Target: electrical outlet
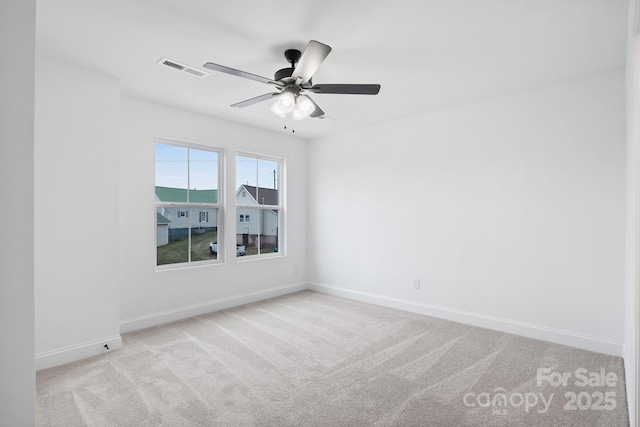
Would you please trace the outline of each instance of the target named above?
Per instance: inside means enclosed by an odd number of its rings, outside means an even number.
[[[413,289],[420,289],[420,278],[414,277],[412,281],[413,287]]]

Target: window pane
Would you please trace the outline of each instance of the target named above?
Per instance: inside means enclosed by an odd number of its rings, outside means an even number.
[[[260,253],[272,253],[278,251],[278,210],[269,210],[263,209],[258,212],[261,226],[260,243]]]
[[[278,189],[277,185],[278,181],[279,167],[279,163],[272,160],[258,159],[258,177],[257,200],[259,204],[275,205],[279,205]]]
[[[243,185],[255,187],[257,184],[257,159],[255,158],[241,156],[237,156],[236,161],[236,184],[238,188]],[[247,197],[249,195],[244,195]]]
[[[188,247],[189,243],[188,234],[188,222],[183,222],[185,218],[179,217],[179,209],[157,208],[156,218],[157,230],[157,265],[161,265],[188,262]]]
[[[190,213],[191,221],[191,261],[198,261],[215,259],[219,258],[217,254],[223,249],[218,247],[217,236],[218,238],[218,209],[212,209],[192,208]]]
[[[188,174],[188,149],[184,147],[179,147],[165,144],[155,143],[155,176],[156,196],[158,201],[165,202],[187,202]]]
[[[238,204],[243,205],[261,204],[264,205],[279,205],[279,199],[278,184],[280,169],[279,161],[259,159],[246,156],[238,156],[236,167],[237,172],[236,181],[238,185],[237,191],[238,197]]]
[[[278,210],[261,209],[237,208],[240,213],[238,223],[236,224],[237,234],[236,238],[239,245],[245,246],[246,256],[277,252],[278,250]],[[240,222],[241,217],[244,221]]]
[[[213,152],[194,149],[189,149],[189,203],[218,203],[218,152]]]
[[[247,222],[246,218],[255,218],[255,213],[259,210],[255,209],[243,208],[238,208],[239,217],[236,226],[237,233],[236,242],[239,245],[245,246],[246,255],[255,255],[259,253],[258,238],[258,226],[257,222]]]

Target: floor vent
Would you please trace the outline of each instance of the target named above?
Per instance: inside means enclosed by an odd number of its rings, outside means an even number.
[[[164,65],[190,74],[202,78],[208,76],[208,73],[199,70],[194,68],[177,62],[166,58],[161,58],[158,62],[158,64]]]

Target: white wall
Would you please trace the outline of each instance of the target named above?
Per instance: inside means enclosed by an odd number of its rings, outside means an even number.
[[[375,126],[310,142],[308,154],[309,170],[309,278],[314,288],[452,319],[620,355],[624,338],[625,208],[625,128],[624,76],[621,70]],[[421,278],[421,290],[412,290],[412,276]]]
[[[36,10],[34,0],[11,0],[0,2],[0,55],[5,66],[0,67],[0,152],[0,196],[6,220],[0,230],[0,337],[0,426],[27,426],[35,424],[34,322],[33,223],[34,170],[33,161],[34,139],[33,129],[34,115],[34,70]]]
[[[627,124],[627,264],[625,303],[625,344],[624,349],[626,389],[630,423],[631,426],[636,426],[640,409],[638,405],[638,335],[640,331],[638,327],[638,309],[639,305],[638,280],[638,230],[640,198],[638,192],[639,186],[640,122],[638,104],[640,100],[640,40],[637,16],[638,4],[637,0],[630,0],[629,5],[629,32],[627,48],[626,78]]]
[[[120,346],[118,300],[118,250],[119,111],[120,95],[119,82],[111,77],[39,58],[36,63],[35,167],[35,254],[36,362],[39,369],[102,352],[105,343],[113,349]]]
[[[123,332],[250,301],[304,288],[306,269],[306,142],[289,134],[266,131],[129,97],[122,96],[122,132],[120,166],[120,265],[121,273],[120,311]],[[238,150],[285,158],[287,163],[285,172],[287,229],[283,231],[287,241],[286,256],[266,259],[243,258],[237,261],[232,256],[223,264],[155,272],[155,265],[154,142],[155,136],[226,149],[226,176],[232,177],[223,191],[227,207],[226,248],[228,254],[235,254],[235,155]]]

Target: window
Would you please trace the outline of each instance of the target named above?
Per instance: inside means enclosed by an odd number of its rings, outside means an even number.
[[[270,157],[247,154],[237,155],[236,162],[236,181],[238,185],[236,193],[236,206],[239,220],[236,224],[236,234],[237,244],[245,246],[247,256],[283,254],[281,231],[284,223],[282,196],[282,172],[284,160]]]
[[[219,200],[220,166],[221,156],[218,150],[210,148],[177,143],[162,140],[155,143],[155,180],[157,244],[156,249],[156,266],[163,266],[199,262],[212,262],[218,259],[219,253],[211,248],[210,243],[217,242],[220,230],[219,217],[221,210]]]

